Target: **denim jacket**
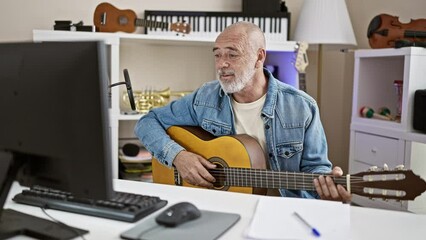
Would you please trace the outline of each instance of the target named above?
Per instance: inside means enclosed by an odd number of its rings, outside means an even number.
[[[268,159],[270,168],[276,171],[302,172],[311,173],[330,173],[332,164],[328,159],[326,137],[320,119],[319,110],[315,101],[309,95],[275,79],[269,71],[264,68],[264,73],[268,80],[268,89],[264,106],[262,110],[262,117],[264,124]],[[194,92],[161,108],[154,109],[140,119],[135,127],[135,133],[144,145],[162,164],[171,167],[174,158],[184,148],[173,141],[164,130],[174,125],[198,126],[216,136],[231,135],[236,134],[230,96],[222,90],[218,80],[206,83]],[[279,189],[281,195],[290,197],[318,198],[316,192],[296,190]]]

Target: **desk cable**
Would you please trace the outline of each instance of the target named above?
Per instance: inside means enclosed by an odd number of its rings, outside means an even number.
[[[84,236],[83,235],[84,233],[82,234],[75,229],[71,226],[63,222],[56,219],[47,213],[46,210],[48,209],[47,205],[40,207],[44,214],[49,217],[52,221],[56,223],[60,226],[65,228],[75,233],[83,240],[86,240]]]

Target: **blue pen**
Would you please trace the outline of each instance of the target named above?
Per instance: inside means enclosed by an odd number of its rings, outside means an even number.
[[[311,225],[303,218],[296,212],[294,212],[294,215],[299,219],[307,226],[310,228],[314,236],[319,237],[320,237],[320,234],[318,230]]]

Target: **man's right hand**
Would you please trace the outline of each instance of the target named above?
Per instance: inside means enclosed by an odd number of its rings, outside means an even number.
[[[217,166],[211,163],[202,157],[196,154],[186,151],[180,151],[176,156],[173,162],[173,164],[183,179],[190,184],[194,185],[208,188],[212,188],[215,181],[215,179],[208,171],[208,169],[213,169]]]

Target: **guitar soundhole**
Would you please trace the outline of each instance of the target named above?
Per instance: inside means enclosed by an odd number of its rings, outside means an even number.
[[[117,19],[119,20],[119,24],[122,25],[127,25],[128,23],[128,18],[125,16],[121,16]]]
[[[223,160],[222,159],[217,157],[214,157],[209,159],[210,162],[216,165],[216,168],[212,170],[209,171],[216,180],[216,182],[212,185],[214,185],[214,189],[219,190],[228,191],[229,187],[230,186],[225,186],[224,184],[226,180],[226,174],[224,170],[224,168],[228,167],[227,163]]]

